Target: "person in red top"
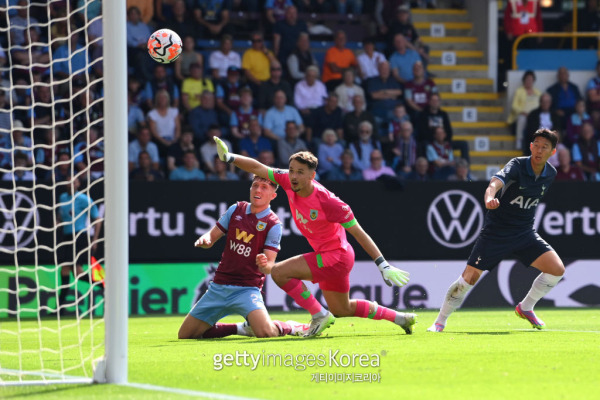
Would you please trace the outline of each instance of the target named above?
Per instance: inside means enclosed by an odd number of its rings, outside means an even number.
[[[271,320],[267,311],[260,291],[265,279],[265,274],[269,274],[274,265],[280,246],[282,227],[278,217],[271,211],[270,203],[276,196],[277,185],[263,178],[255,176],[250,189],[250,203],[242,201],[232,205],[211,230],[200,237],[195,243],[195,247],[208,249],[225,234],[227,242],[213,280],[205,294],[194,306],[181,325],[178,335],[178,339],[218,338],[236,334],[247,336],[267,337],[303,334],[309,326],[291,321],[284,322]],[[248,322],[235,324],[217,323],[221,318],[233,313],[242,315]]]
[[[358,64],[357,60],[354,54],[350,49],[346,48],[346,35],[344,31],[341,30],[336,32],[334,40],[334,46],[328,49],[325,55],[322,78],[323,83],[325,83],[328,91],[334,91],[336,87],[342,83],[342,72],[346,69],[352,67],[356,68]]]
[[[543,25],[539,0],[509,0],[505,9],[504,20],[505,33],[510,41],[519,36],[526,33],[534,33],[543,31]]]
[[[571,155],[569,149],[565,148],[561,148],[558,152],[559,165],[557,169],[557,175],[555,180],[560,181],[585,181],[585,175],[580,167],[571,163]]]
[[[311,313],[312,319],[309,332],[305,336],[315,336],[320,334],[335,321],[334,315],[338,317],[357,317],[388,320],[402,327],[407,334],[411,334],[416,320],[416,314],[398,312],[366,300],[349,300],[349,276],[354,264],[354,250],[347,240],[346,230],[352,235],[375,262],[379,269],[386,284],[402,286],[408,282],[409,273],[389,265],[374,242],[358,223],[350,207],[322,185],[314,180],[318,163],[317,158],[310,152],[304,151],[293,154],[290,158],[288,171],[276,170],[268,167],[253,159],[230,153],[227,147],[220,139],[215,137],[220,158],[224,161],[234,164],[243,170],[268,179],[272,182],[281,186],[287,194],[293,221],[315,251],[293,257],[277,264],[272,270],[272,279],[280,287],[302,307]],[[308,280],[319,284],[330,311],[325,310],[301,281]]]

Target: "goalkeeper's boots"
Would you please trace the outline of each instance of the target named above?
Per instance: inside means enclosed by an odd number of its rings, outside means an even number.
[[[526,320],[531,323],[532,327],[536,329],[540,330],[545,328],[545,324],[542,320],[537,317],[533,311],[526,311],[522,310],[521,303],[520,303],[516,306],[515,310],[515,314],[521,318]]]
[[[401,313],[397,312],[394,322],[402,328],[403,328],[406,334],[412,334],[414,326],[417,322],[417,315],[413,313]]]
[[[289,324],[292,329],[292,330],[289,335],[296,336],[304,336],[308,333],[310,329],[310,325],[301,323],[294,321],[290,320],[285,322]]]
[[[331,312],[327,311],[326,315],[322,317],[313,317],[311,321],[309,331],[303,337],[311,337],[318,336],[326,329],[335,323],[335,318]]]
[[[427,329],[427,332],[443,332],[443,331],[445,327],[446,326],[439,323],[435,323]]]

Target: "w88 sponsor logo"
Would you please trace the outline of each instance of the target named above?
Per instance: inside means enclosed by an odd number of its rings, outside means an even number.
[[[236,243],[235,241],[231,240],[230,241],[230,250],[232,250],[236,253],[245,257],[249,257],[251,253],[252,249],[251,247],[241,243]]]

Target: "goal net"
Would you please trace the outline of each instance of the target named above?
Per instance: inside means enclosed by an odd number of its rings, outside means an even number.
[[[105,197],[104,155],[105,141],[102,3],[98,0],[64,1],[7,0],[0,5],[0,266],[0,385],[78,382],[92,382],[96,365],[105,353],[105,298],[102,266],[105,262],[103,225]]]

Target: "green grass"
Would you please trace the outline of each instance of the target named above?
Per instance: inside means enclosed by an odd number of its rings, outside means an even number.
[[[550,328],[546,331],[533,331],[527,322],[517,318],[512,310],[457,311],[451,318],[446,332],[439,334],[424,332],[435,318],[435,312],[422,310],[414,336],[409,336],[390,322],[365,320],[355,318],[339,319],[321,338],[308,339],[292,337],[265,339],[238,337],[204,341],[175,339],[182,317],[132,318],[129,325],[129,381],[181,389],[267,399],[320,399],[324,398],[373,399],[397,397],[403,399],[600,399],[600,314],[598,309],[542,309],[537,312]],[[380,367],[308,367],[303,372],[290,367],[259,366],[254,372],[248,367],[225,367],[220,371],[214,371],[213,357],[217,354],[244,352],[255,356],[264,354],[319,355],[328,359],[330,350],[340,350],[340,354],[378,354]],[[54,385],[46,387],[0,387],[0,398],[72,399],[77,398],[146,399],[185,398],[190,396],[111,385]],[[381,374],[381,383],[315,383],[310,379],[314,373]],[[16,341],[7,339],[3,333],[0,351],[15,350]],[[273,318],[307,320],[306,315],[273,313]],[[16,328],[13,322],[2,322],[1,330]],[[35,365],[37,356],[26,356],[26,364]],[[30,336],[25,343],[37,343],[37,336]],[[11,368],[1,357],[2,367]]]

